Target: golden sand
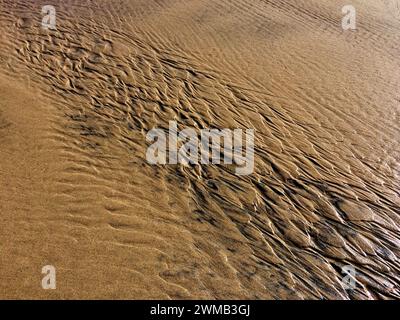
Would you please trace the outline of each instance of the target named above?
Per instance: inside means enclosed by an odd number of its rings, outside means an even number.
[[[223,299],[361,299],[400,298],[400,203],[399,192],[400,18],[399,1],[350,1],[357,9],[357,31],[341,29],[342,9],[347,0],[187,0],[51,1],[57,12],[57,30],[43,30],[41,8],[50,1],[0,0],[0,298]],[[172,119],[181,127],[206,128],[255,128],[255,173],[239,177],[226,165],[150,165],[146,160],[146,133],[154,127],[166,128]],[[44,291],[41,284],[45,264],[56,267],[57,289]],[[342,266],[355,266],[357,289],[344,290]]]

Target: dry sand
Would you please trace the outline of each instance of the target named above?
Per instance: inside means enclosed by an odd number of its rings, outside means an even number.
[[[400,1],[350,1],[357,9],[357,31],[341,30],[342,8],[348,0],[175,0],[63,1],[0,0],[0,298],[57,298],[276,299],[339,299],[400,298],[399,106],[400,102]],[[228,166],[149,165],[146,160],[146,132],[154,127],[166,128],[169,120],[176,120],[180,127],[213,128],[256,128],[254,174],[238,177]],[[57,10],[57,30],[41,29],[41,7],[50,2]],[[343,290],[341,269],[345,265],[353,265],[357,271],[357,289],[350,291]],[[57,290],[42,290],[42,266],[53,265],[57,271]]]

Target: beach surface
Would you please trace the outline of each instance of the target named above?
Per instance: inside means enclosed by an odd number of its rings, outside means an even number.
[[[342,8],[348,0],[125,0],[111,1],[45,0],[0,0],[0,299],[400,299],[400,0],[350,1],[357,11],[357,30],[342,30]],[[238,176],[230,165],[219,164],[175,165],[153,165],[146,161],[147,132],[154,128],[168,129],[169,121],[176,121],[179,128],[255,129],[253,174]],[[51,4],[56,9],[56,30],[42,28],[42,6]],[[48,265],[55,266],[57,289],[42,289],[42,267]],[[343,266],[354,267],[356,287],[345,291]]]

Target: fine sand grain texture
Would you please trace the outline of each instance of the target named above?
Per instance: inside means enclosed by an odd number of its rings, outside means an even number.
[[[357,11],[357,30],[342,30],[342,7],[350,1],[332,0],[15,0],[0,0],[0,298],[61,299],[83,298],[158,299],[400,299],[400,116],[400,0],[351,0]],[[255,173],[239,177],[230,165],[150,165],[146,160],[146,133],[153,128],[166,128],[173,119],[181,128],[255,129]],[[56,267],[57,289],[42,290],[42,269],[46,264]],[[50,4],[56,8],[56,30],[42,29],[42,6]],[[351,264],[356,270],[357,289],[344,290],[342,267]]]

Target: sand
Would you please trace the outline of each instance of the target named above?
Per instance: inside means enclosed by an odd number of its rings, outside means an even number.
[[[357,30],[341,30],[342,6],[349,3],[339,0],[189,0],[50,1],[56,9],[57,30],[43,30],[41,9],[48,1],[0,0],[0,299],[387,299],[400,299],[400,199],[399,195],[400,1],[350,1],[357,9]],[[166,128],[172,119],[182,128],[255,128],[255,169],[252,175],[237,176],[229,165],[150,165],[146,160],[146,133],[153,128]],[[45,264],[56,267],[57,289],[44,291],[41,284]],[[350,264],[356,271],[356,289],[344,290],[342,267]]]

